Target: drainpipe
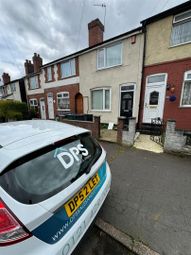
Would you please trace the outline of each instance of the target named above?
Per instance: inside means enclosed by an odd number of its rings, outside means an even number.
[[[144,73],[145,60],[146,50],[146,31],[147,33],[146,27],[146,23],[142,23],[144,36],[143,49],[143,54],[142,69],[141,85],[140,94],[139,108],[138,119],[138,126],[140,130],[141,124],[141,107],[142,97],[143,89]],[[144,101],[144,98],[143,99]]]

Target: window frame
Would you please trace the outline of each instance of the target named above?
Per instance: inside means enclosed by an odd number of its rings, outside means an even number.
[[[38,75],[34,76],[29,77],[29,90],[33,90],[41,88],[40,87],[39,79]],[[35,88],[31,88],[31,80],[32,78],[36,78],[36,87]]]
[[[121,42],[117,42],[117,43],[109,45],[106,46],[101,48],[97,49],[96,55],[96,59],[97,63],[96,64],[97,70],[101,70],[110,68],[120,66],[123,64],[123,43]],[[121,57],[121,62],[118,64],[107,66],[106,65],[106,49],[111,47],[115,47],[117,45],[121,45],[121,54],[120,59]],[[102,49],[104,52],[104,65],[103,67],[99,67],[98,64],[98,54]]]
[[[172,21],[172,25],[170,39],[170,47],[174,47],[182,45],[191,43],[191,40],[188,41],[175,44],[173,44],[172,40],[173,28],[179,24],[181,24],[186,23],[190,21],[191,23],[191,16],[187,18],[182,19],[178,21],[175,21],[175,19],[176,17],[181,15],[190,11],[189,9],[188,11],[182,12],[175,15],[174,16]]]
[[[67,60],[61,63],[60,64],[60,79],[65,79],[76,76],[76,59],[74,58]],[[65,77],[62,73],[62,65],[67,64],[65,63],[70,63],[70,71],[71,71],[70,75],[66,76]],[[71,62],[74,61],[74,73],[72,73]]]
[[[70,112],[70,94],[68,91],[61,91],[63,92],[59,92],[56,94],[57,102],[57,111],[61,111]],[[69,107],[69,108],[61,109],[59,108],[58,99],[59,99],[58,95],[64,95],[62,94],[66,94],[69,96],[65,97],[61,97],[59,98],[65,99],[69,99],[69,105],[68,103]]]
[[[36,98],[32,98],[30,99],[29,100],[29,106],[32,107],[38,107],[38,100]],[[36,101],[36,104],[31,104],[32,100],[33,102]]]
[[[46,69],[46,82],[50,82],[53,81],[53,77],[52,66],[48,66]],[[51,79],[50,80],[48,74],[49,74],[48,70],[50,70],[51,75]]]
[[[111,112],[112,109],[111,108],[112,92],[112,91],[111,87],[97,87],[99,88],[94,88],[90,90],[90,96],[91,100],[90,103],[91,101],[90,107],[91,111],[100,112]],[[92,92],[94,91],[98,91],[96,90],[100,90],[104,91],[103,96],[102,94],[103,98],[103,109],[93,109],[92,106]],[[105,109],[105,93],[106,95],[105,91],[108,90],[109,90],[110,94],[109,103],[109,109]]]
[[[16,83],[15,82],[10,84],[11,92],[12,93],[16,92]]]
[[[190,81],[191,83],[191,77],[190,79],[186,79],[186,77],[189,73],[191,76],[191,70],[187,70],[189,71],[184,72],[184,78],[181,91],[180,103],[180,107],[183,108],[191,108],[191,104],[187,105],[183,105],[182,102],[184,91],[185,81]]]

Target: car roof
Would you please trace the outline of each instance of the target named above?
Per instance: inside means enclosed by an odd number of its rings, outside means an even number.
[[[21,157],[41,148],[45,147],[57,141],[65,139],[69,137],[83,133],[88,132],[88,130],[67,124],[55,121],[47,120],[31,120],[27,121],[23,121],[11,122],[0,124],[0,174],[4,168],[12,162]]]

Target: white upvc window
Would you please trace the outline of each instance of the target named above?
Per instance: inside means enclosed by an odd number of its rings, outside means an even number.
[[[47,67],[47,81],[52,81],[52,67]]]
[[[29,78],[30,89],[35,89],[39,88],[39,85],[38,76],[34,76]]]
[[[57,93],[57,100],[58,110],[70,111],[70,103],[69,92],[59,92],[61,93]]]
[[[184,80],[182,89],[181,102],[181,106],[186,107],[191,107],[191,70],[186,72],[185,72],[184,76]]]
[[[120,41],[120,43],[102,48],[98,50],[97,51],[97,69],[100,69],[112,67],[123,64],[122,63],[122,44]]]
[[[12,93],[16,91],[16,83],[12,83],[10,84],[11,90]]]
[[[91,90],[91,110],[96,111],[110,111],[111,109],[111,89],[109,88],[96,88]]]
[[[191,10],[188,10],[188,11],[178,14],[174,16],[172,29],[171,36],[171,46],[173,46],[186,43],[191,42]]]
[[[69,60],[63,63],[61,63],[61,78],[65,78],[76,75],[76,72],[75,59],[70,59],[72,60]]]
[[[37,107],[38,106],[38,102],[37,99],[30,99],[29,101],[30,107]]]

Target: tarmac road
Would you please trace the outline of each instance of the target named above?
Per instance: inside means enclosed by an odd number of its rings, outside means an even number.
[[[163,153],[159,154],[137,149],[124,147],[111,143],[103,142],[102,144],[107,152],[107,157],[110,164],[112,175],[112,185],[111,190],[100,212],[99,217],[123,232],[128,234],[137,240],[140,240],[156,251],[163,255],[191,255],[191,157],[181,157]]]

